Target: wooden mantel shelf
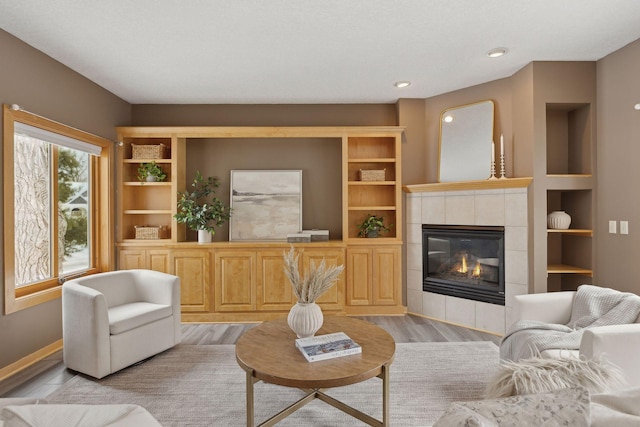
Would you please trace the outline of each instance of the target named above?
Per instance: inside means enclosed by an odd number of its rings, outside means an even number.
[[[532,177],[525,177],[521,178],[509,178],[505,179],[466,181],[438,183],[418,184],[403,186],[403,191],[407,193],[430,192],[453,191],[478,190],[503,189],[510,188],[524,188],[529,186],[532,181]]]

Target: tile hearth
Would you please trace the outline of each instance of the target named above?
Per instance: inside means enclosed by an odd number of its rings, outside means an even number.
[[[408,312],[420,314],[436,319],[504,335],[507,326],[512,323],[513,296],[528,293],[528,198],[527,187],[517,188],[464,190],[460,191],[413,191],[405,194],[406,199],[407,255],[407,290]],[[505,306],[475,301],[422,291],[422,224],[447,225],[485,225],[505,227]]]

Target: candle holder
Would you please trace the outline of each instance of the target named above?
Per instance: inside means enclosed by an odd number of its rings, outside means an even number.
[[[504,154],[501,154],[500,157],[500,178],[498,179],[507,179],[505,172],[505,163]]]
[[[491,162],[491,175],[489,178],[489,180],[495,180],[499,179],[495,176],[495,162],[493,159]]]

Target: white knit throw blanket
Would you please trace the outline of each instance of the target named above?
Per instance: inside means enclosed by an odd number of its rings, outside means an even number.
[[[500,355],[501,359],[516,361],[523,358],[533,357],[543,350],[552,349],[562,349],[575,350],[579,349],[581,339],[585,328],[610,325],[634,323],[640,313],[640,297],[631,293],[624,293],[611,289],[590,285],[581,285],[578,289],[572,307],[571,319],[567,325],[552,324],[531,320],[522,320],[515,323],[508,330],[500,345]]]

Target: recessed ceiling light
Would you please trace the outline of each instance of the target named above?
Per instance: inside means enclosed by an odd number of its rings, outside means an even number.
[[[500,47],[502,48],[497,48],[493,49],[488,52],[487,51],[487,56],[491,58],[496,58],[502,56],[506,54],[508,50],[505,48]]]
[[[450,115],[447,115],[443,117],[443,121],[447,123],[451,123],[454,119],[454,117]]]
[[[411,85],[411,82],[409,81],[399,81],[395,83],[394,82],[394,86],[398,88],[405,88]]]
[[[634,106],[635,111],[636,110],[640,110],[640,103],[636,104]]]

